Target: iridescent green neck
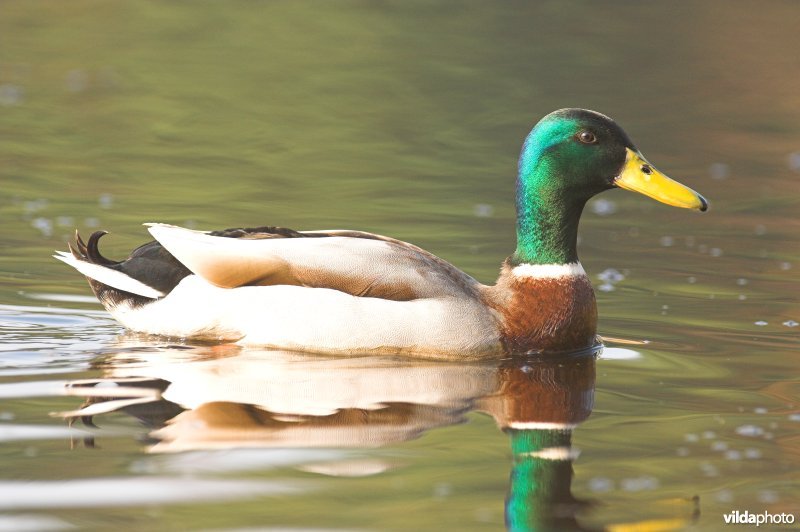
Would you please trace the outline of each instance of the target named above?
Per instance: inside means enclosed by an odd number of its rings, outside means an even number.
[[[511,263],[552,264],[574,263],[578,260],[576,248],[579,219],[586,200],[565,189],[565,176],[560,175],[557,158],[549,157],[549,153],[564,135],[564,131],[575,127],[570,119],[551,122],[540,122],[529,135],[523,147],[519,162],[517,184],[517,247]]]
[[[564,264],[578,262],[577,247],[578,224],[585,201],[572,201],[555,188],[548,166],[541,161],[535,165],[530,173],[520,175],[517,182],[517,247],[512,259],[513,264],[527,263],[536,264]]]
[[[518,204],[517,215],[517,247],[511,261],[516,264],[528,263],[533,264],[563,264],[578,262],[577,247],[577,240],[579,219],[584,205],[569,205],[561,203],[548,203],[546,199],[523,190],[523,197],[533,197],[524,201],[523,205]]]

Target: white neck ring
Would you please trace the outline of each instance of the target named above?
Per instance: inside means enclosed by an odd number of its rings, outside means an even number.
[[[579,261],[574,263],[560,264],[521,264],[516,266],[512,269],[512,273],[515,277],[524,278],[549,279],[580,276],[585,276],[586,273]]]

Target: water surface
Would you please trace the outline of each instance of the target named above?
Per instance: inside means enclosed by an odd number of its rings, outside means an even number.
[[[0,479],[0,529],[135,528],[226,530],[241,528],[402,529],[602,528],[624,523],[716,530],[732,509],[800,515],[798,338],[800,117],[797,6],[780,2],[705,2],[701,5],[656,3],[450,3],[196,2],[192,4],[6,1],[0,8]],[[604,349],[599,358],[460,365],[365,357],[348,360],[221,346],[195,345],[127,334],[94,303],[84,279],[49,256],[79,230],[107,229],[103,252],[117,258],[148,238],[141,222],[155,221],[207,228],[270,224],[305,229],[354,227],[411,241],[451,261],[483,282],[493,281],[501,261],[513,248],[515,164],[521,141],[538,117],[567,105],[593,108],[617,119],[655,166],[708,196],[712,209],[705,215],[667,207],[620,190],[590,202],[582,223],[579,253],[596,287]]]

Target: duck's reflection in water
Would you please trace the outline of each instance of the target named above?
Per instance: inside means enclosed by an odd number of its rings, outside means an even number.
[[[576,455],[571,446],[572,430],[590,415],[594,400],[595,374],[595,356],[584,356],[570,358],[507,363],[500,366],[496,374],[497,390],[491,395],[479,401],[479,408],[493,416],[499,427],[511,437],[512,465],[505,510],[506,525],[511,530],[570,530],[579,528],[575,515],[585,505],[572,496],[571,485],[573,474],[572,461]]]
[[[507,527],[515,530],[580,528],[575,515],[585,505],[571,495],[573,449],[570,442],[573,429],[590,415],[594,400],[595,354],[553,359],[518,359],[476,364],[448,364],[379,357],[331,358],[283,352],[220,348],[129,350],[102,359],[108,378],[70,383],[70,392],[88,398],[83,408],[65,414],[91,422],[92,417],[109,411],[124,411],[152,427],[150,453],[252,447],[309,448],[375,448],[414,439],[430,429],[464,422],[468,413],[478,411],[489,414],[510,438],[513,457],[505,510]]]

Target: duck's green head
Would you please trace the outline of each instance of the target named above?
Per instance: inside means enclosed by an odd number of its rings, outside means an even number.
[[[563,109],[549,114],[539,121],[525,140],[519,162],[517,188],[517,226],[518,246],[512,261],[519,263],[568,263],[577,261],[575,246],[579,217],[586,202],[593,196],[605,190],[617,187],[639,192],[669,205],[705,211],[709,205],[701,195],[665,176],[647,162],[624,131],[611,119],[597,112],[581,109]]]

